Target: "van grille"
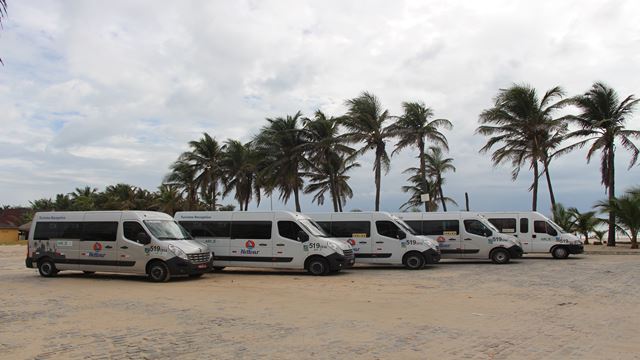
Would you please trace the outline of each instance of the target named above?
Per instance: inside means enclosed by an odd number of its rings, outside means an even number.
[[[347,250],[343,250],[344,254],[344,256],[348,258],[353,257],[353,250],[349,249]]]
[[[205,263],[209,261],[211,254],[212,253],[205,252],[203,253],[189,254],[187,255],[189,259],[192,263]]]

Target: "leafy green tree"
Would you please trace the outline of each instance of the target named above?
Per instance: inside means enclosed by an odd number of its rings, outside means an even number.
[[[259,205],[260,199],[260,186],[257,178],[258,166],[260,160],[260,156],[251,143],[244,144],[237,140],[227,140],[223,148],[223,154],[221,164],[223,171],[223,179],[224,189],[223,196],[227,196],[231,191],[235,191],[235,198],[238,202],[240,207],[240,211],[244,211],[248,210],[248,206],[255,193]]]
[[[416,147],[418,151],[419,165],[419,173],[421,180],[421,187],[424,194],[429,193],[427,177],[427,160],[425,150],[427,143],[435,144],[435,148],[443,148],[448,150],[448,143],[445,135],[440,132],[439,128],[450,130],[453,126],[449,120],[445,119],[438,119],[430,120],[433,116],[433,110],[420,102],[404,102],[402,105],[404,111],[403,115],[399,117],[397,121],[388,127],[389,132],[399,139],[393,152],[392,156],[403,149],[409,147]],[[425,202],[425,211],[428,211],[428,207]],[[443,202],[443,208],[446,212],[446,206]]]
[[[388,110],[383,110],[379,100],[372,94],[364,91],[360,96],[346,101],[348,112],[341,122],[347,131],[344,135],[345,139],[352,143],[360,143],[364,145],[355,153],[361,156],[371,150],[375,150],[374,171],[374,179],[376,188],[375,203],[375,211],[379,211],[380,206],[381,175],[383,170],[388,173],[390,166],[390,159],[386,150],[386,143],[387,139],[392,138],[393,134],[385,124],[391,117]]]
[[[402,172],[406,174],[412,174],[408,179],[410,185],[401,186],[402,191],[410,194],[409,200],[400,206],[400,210],[405,211],[414,207],[420,207],[424,205],[421,199],[421,195],[424,194],[422,183],[423,183],[419,168],[411,167]],[[438,211],[438,202],[450,203],[457,206],[457,203],[452,199],[448,197],[440,198],[441,194],[435,182],[431,177],[426,180],[429,182],[428,187],[430,189],[428,202],[426,202],[428,211]],[[444,179],[440,180],[444,183]]]
[[[76,188],[73,192],[69,194],[71,201],[71,209],[75,211],[87,211],[96,210],[96,206],[95,202],[98,194],[98,189],[88,186],[83,187],[85,188]]]
[[[158,191],[154,203],[152,204],[152,208],[159,211],[169,214],[173,216],[178,211],[183,210],[184,200],[179,189],[177,185],[163,184],[158,187]]]
[[[564,230],[573,231],[582,234],[585,238],[584,244],[589,244],[589,234],[595,231],[599,225],[603,223],[603,220],[598,218],[595,211],[590,211],[582,213],[575,208],[571,208],[567,210],[572,214],[573,219],[573,223],[570,228]]]
[[[349,171],[360,166],[359,164],[353,161],[353,157],[345,158],[334,154],[325,162],[313,163],[311,167],[306,174],[309,179],[309,184],[305,187],[304,192],[308,194],[315,193],[312,201],[318,203],[318,205],[324,205],[325,193],[330,192],[334,207],[334,212],[342,212],[347,200],[353,197],[353,192],[348,183],[350,176],[345,174]]]
[[[30,201],[30,206],[35,212],[40,211],[50,211],[55,210],[55,205],[53,201],[49,198],[49,199],[45,198],[41,198],[33,201]]]
[[[442,207],[445,212],[447,211],[446,202],[446,198],[443,193],[443,182],[444,184],[443,174],[449,171],[455,172],[456,168],[452,164],[454,158],[444,158],[442,149],[437,147],[431,146],[425,154],[426,166],[426,174],[433,180],[433,184],[436,188],[437,194],[441,202]]]
[[[552,114],[567,104],[565,101],[556,101],[565,94],[560,87],[555,87],[547,91],[540,100],[538,96],[536,90],[528,85],[514,85],[509,88],[500,90],[495,99],[494,106],[481,112],[479,121],[482,125],[475,131],[482,135],[491,136],[485,145],[480,149],[480,153],[485,153],[496,147],[492,154],[492,160],[495,166],[504,163],[510,163],[512,167],[512,180],[517,179],[521,169],[525,164],[534,171],[532,187],[532,210],[537,211],[538,180],[540,176],[539,161],[543,163],[543,171],[549,174],[549,163],[551,159],[549,146],[557,146],[551,139],[555,133],[561,132],[566,125],[564,117],[554,119]],[[550,178],[548,176],[549,193],[553,193]],[[555,207],[555,198],[551,197],[552,207]]]
[[[552,213],[553,221],[557,224],[563,229],[567,231],[573,231],[573,227],[575,222],[575,213],[571,210],[572,208],[567,209],[563,204],[557,202],[556,207],[552,208]]]
[[[592,157],[596,152],[601,152],[601,181],[608,193],[609,202],[615,198],[615,145],[616,141],[632,155],[629,165],[630,169],[637,161],[640,150],[631,140],[640,138],[640,131],[636,130],[626,129],[625,124],[627,119],[631,117],[637,104],[640,99],[635,99],[633,94],[621,101],[616,91],[603,83],[597,82],[592,85],[591,89],[583,94],[570,99],[571,103],[577,106],[581,113],[575,116],[570,116],[570,121],[579,126],[579,130],[574,131],[566,136],[573,138],[583,138],[578,142],[561,150],[565,152],[584,147],[587,143],[592,143],[587,153],[587,163]],[[610,207],[614,212],[609,213],[609,228],[607,246],[615,246],[615,207]]]
[[[185,208],[190,211],[198,209],[198,183],[196,180],[196,168],[184,160],[178,160],[170,166],[171,171],[164,179],[164,183],[178,189],[183,197],[185,197],[186,201]]]
[[[303,170],[307,165],[307,161],[304,155],[304,148],[305,140],[298,122],[303,114],[299,110],[295,115],[271,119],[267,118],[268,125],[264,126],[253,141],[261,159],[259,166],[259,182],[269,196],[276,188],[280,193],[280,199],[287,203],[293,193],[296,211],[301,212],[299,193],[303,186]]]
[[[189,141],[190,150],[182,154],[179,160],[186,162],[192,166],[196,172],[195,180],[199,187],[206,206],[210,210],[216,210],[217,198],[219,193],[218,186],[223,175],[223,171],[221,165],[222,151],[217,141],[205,132],[202,138],[196,141]]]
[[[317,110],[313,119],[304,118],[302,131],[305,139],[304,149],[308,159],[308,169],[312,184],[308,185],[305,189],[305,193],[320,191],[313,199],[321,206],[324,202],[324,192],[329,192],[335,213],[340,211],[342,199],[339,195],[338,182],[339,173],[342,169],[343,174],[350,169],[360,165],[346,164],[351,162],[348,157],[354,154],[355,150],[345,144],[345,137],[339,134],[339,120],[333,117],[329,118],[321,111]],[[346,186],[349,192],[350,187]]]
[[[640,196],[631,192],[626,192],[625,194],[619,197],[598,202],[596,206],[602,211],[615,214],[615,222],[618,228],[631,238],[631,249],[638,249],[637,237],[640,230]]]

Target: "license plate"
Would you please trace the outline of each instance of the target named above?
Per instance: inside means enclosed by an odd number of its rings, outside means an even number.
[[[203,269],[207,267],[207,265],[205,264],[201,264],[197,265],[198,270],[199,269]]]

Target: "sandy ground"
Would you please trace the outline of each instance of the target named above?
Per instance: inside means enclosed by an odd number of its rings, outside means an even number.
[[[392,358],[413,359],[640,359],[638,332],[640,328],[640,256],[590,255],[555,261],[549,257],[526,258],[503,267],[483,262],[447,261],[420,271],[409,271],[399,268],[358,268],[329,277],[313,277],[300,272],[278,272],[234,269],[207,275],[200,279],[181,279],[161,284],[148,283],[142,277],[100,274],[89,276],[69,272],[52,279],[41,278],[36,271],[24,268],[24,246],[3,246],[0,252],[0,358],[14,359],[27,358],[50,359],[192,358],[243,359],[267,358],[288,359],[323,358],[388,359]]]

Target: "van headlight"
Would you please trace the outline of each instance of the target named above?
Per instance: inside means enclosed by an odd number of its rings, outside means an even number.
[[[168,250],[172,252],[175,255],[180,258],[188,261],[189,260],[187,255],[183,250],[176,246],[172,244],[169,244],[168,246]]]
[[[335,251],[335,252],[339,254],[344,255],[344,254],[341,248],[336,244],[332,242],[328,242],[328,247]]]

